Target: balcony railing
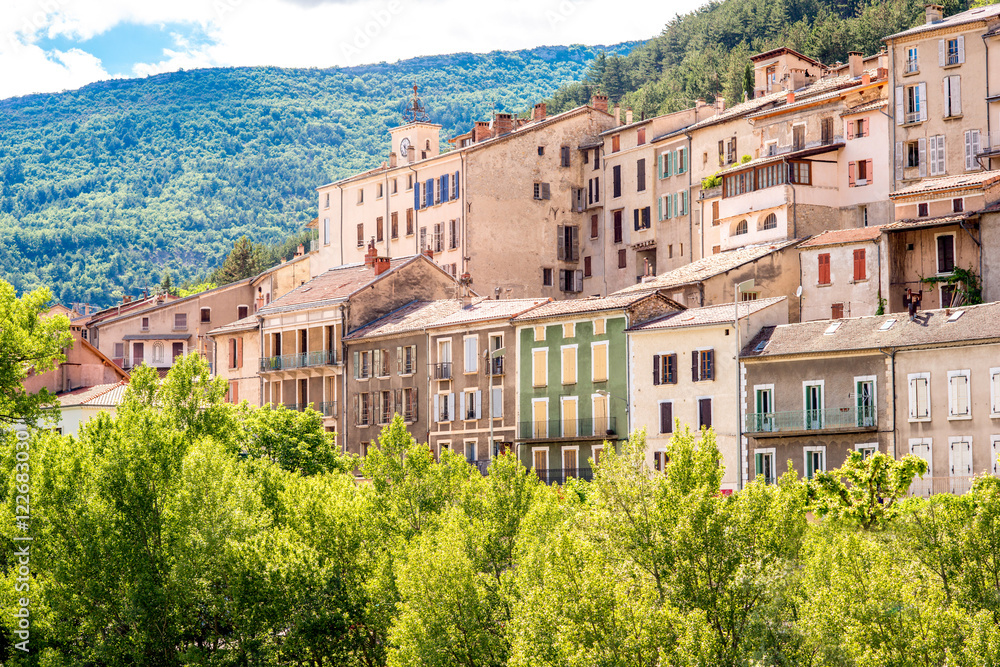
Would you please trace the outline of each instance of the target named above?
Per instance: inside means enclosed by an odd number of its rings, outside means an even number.
[[[485,366],[484,372],[487,374],[491,374],[495,376],[504,374],[504,357],[502,356],[491,359],[488,365]]]
[[[810,410],[754,413],[746,414],[746,433],[764,433],[790,431],[836,429],[873,428],[877,425],[874,408],[868,407],[860,409],[854,406],[841,408],[830,408],[819,410]]]
[[[339,363],[336,351],[332,350],[321,350],[312,352],[261,358],[260,363],[260,371],[264,372],[295,369],[327,365],[338,365]]]
[[[569,479],[576,478],[588,481],[593,480],[593,470],[589,467],[577,467],[579,468],[533,469],[533,471],[540,480],[547,484],[557,484],[562,485]]]
[[[434,364],[434,379],[439,380],[447,380],[452,378],[452,362],[442,362]]]
[[[566,420],[525,421],[519,423],[519,436],[521,440],[567,438],[604,437],[616,435],[616,418],[612,416],[596,419],[590,418],[584,419]]]
[[[981,156],[988,155],[994,155],[1000,152],[1000,132],[994,132],[990,133],[980,133],[980,147],[977,155]]]
[[[338,417],[337,406],[337,401],[328,401],[320,403],[317,407],[317,410],[327,417]]]
[[[905,63],[904,72],[908,74],[911,73],[915,73],[919,71],[918,65],[918,61],[914,59],[908,59]]]

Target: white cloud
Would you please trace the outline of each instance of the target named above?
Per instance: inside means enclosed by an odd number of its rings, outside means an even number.
[[[13,48],[0,52],[0,71],[4,72],[4,76],[0,78],[0,99],[8,97],[38,92],[51,92],[78,88],[92,82],[110,78],[98,59],[92,55],[78,49],[46,52],[36,46],[23,46],[19,48]]]

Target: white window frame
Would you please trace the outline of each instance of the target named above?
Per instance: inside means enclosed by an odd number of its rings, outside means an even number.
[[[597,445],[591,445],[591,456],[588,460],[588,463],[590,463],[592,470],[595,466],[595,462],[597,465],[601,465],[594,460],[599,457],[595,456],[599,452],[602,456],[605,448],[603,444]]]
[[[437,443],[437,460],[440,461],[442,452],[444,449],[451,450],[452,440],[439,440]]]
[[[531,400],[531,411],[530,420],[532,424],[532,438],[537,438],[547,439],[549,436],[548,430],[549,418],[549,399],[547,398],[536,398]],[[543,432],[540,436],[535,436],[535,414],[536,410],[535,406],[540,403],[544,405],[544,415],[545,415]]]
[[[971,479],[959,483],[955,478],[972,478],[975,474],[973,452],[973,436],[969,435],[965,436],[948,436],[949,450],[949,491],[954,494],[966,493],[971,487]],[[958,443],[965,443],[966,441],[969,446],[969,469],[966,474],[960,474],[961,471],[955,471],[954,450],[954,445]]]
[[[606,407],[605,411],[607,422],[605,431],[607,431],[611,424],[611,405],[610,396],[593,393],[591,396],[591,411],[592,429],[594,437],[605,437],[607,433],[598,433],[596,427],[596,413],[597,415],[596,404],[603,401]]]
[[[471,388],[462,389],[462,399],[463,405],[459,408],[462,413],[460,417],[460,421],[477,421],[478,418],[474,417],[470,418],[467,415],[470,403],[469,395],[472,395],[472,401],[475,402],[475,396],[477,391],[480,391],[476,386]],[[482,416],[483,406],[479,404],[479,414]]]
[[[610,341],[596,341],[591,343],[591,350],[592,382],[606,382],[610,380],[610,361],[609,357],[610,349]],[[596,358],[595,351],[596,347],[604,347],[605,349],[604,380],[598,380],[596,376],[596,368],[594,364],[594,359]]]
[[[772,461],[772,466],[774,474],[772,483],[776,483],[778,478],[776,471],[776,449],[772,447],[770,448],[755,448],[752,453],[755,465],[755,473],[754,478],[755,480],[760,473],[760,471],[756,469],[756,457],[758,454],[771,457]]]
[[[664,435],[673,435],[674,431],[674,425],[671,423],[671,431],[666,432],[662,431],[662,417],[661,406],[664,404],[671,404],[671,412],[672,420],[676,421],[676,416],[674,412],[674,399],[664,399],[657,402],[656,422],[659,429],[657,434]]]
[[[533,338],[534,342],[540,342],[546,340],[546,325],[535,325],[533,328]]]
[[[855,394],[857,393],[858,384],[861,382],[865,382],[870,381],[872,384],[872,407],[873,417],[876,425],[878,422],[878,401],[877,397],[878,391],[878,380],[876,375],[869,375],[867,376],[855,376],[853,386]],[[857,408],[857,398],[856,394],[854,398],[854,407]]]
[[[812,479],[806,475],[808,475],[808,460],[811,453],[821,453],[823,465],[822,471],[827,471],[828,467],[827,455],[826,450],[826,445],[820,446],[807,446],[803,448],[803,477],[806,479]],[[816,470],[812,471],[815,477]]]
[[[580,425],[580,402],[578,396],[561,396],[559,402],[560,437],[582,437]],[[565,431],[566,416],[565,405],[572,402],[575,406],[575,423],[574,425],[575,435],[571,436],[566,436]]]
[[[774,407],[775,397],[775,384],[762,384],[760,385],[754,385],[752,394],[750,398],[752,402],[753,410],[750,414],[757,414],[757,394],[762,391],[770,393],[771,401],[771,408],[770,413],[775,413]],[[771,428],[767,428],[765,432],[770,432],[774,430],[774,424],[770,423]],[[745,423],[744,426],[744,431],[750,430]]]
[[[861,453],[865,459],[869,457],[864,455],[866,450],[873,450],[873,454],[879,451],[879,442],[873,442],[869,443],[859,443],[855,444],[855,450]]]
[[[972,408],[971,373],[970,369],[965,369],[961,370],[947,371],[948,385],[948,421],[961,420],[971,420],[972,416],[971,412]],[[953,397],[951,391],[951,383],[953,377],[965,377],[967,394],[967,412],[964,414],[956,414],[954,411]]]
[[[929,494],[933,492],[933,443],[932,438],[910,438],[908,442],[908,453],[912,455],[914,446],[928,445],[927,471],[923,478],[915,477],[910,486],[910,496],[914,495],[914,486],[922,489],[926,488]]]
[[[478,374],[479,338],[477,334],[463,336],[463,370],[464,374]],[[470,371],[469,344],[469,339],[474,342],[475,351],[471,359],[471,369]]]
[[[575,451],[577,464],[575,470],[577,476],[579,476],[579,472],[581,469],[581,462],[580,458],[579,445],[572,445],[570,446],[564,446],[560,448],[560,467],[563,472],[563,478],[566,479],[565,453],[569,451]]]
[[[991,445],[990,450],[990,462],[991,468],[990,473],[994,476],[1000,477],[1000,463],[997,462],[998,456],[1000,456],[1000,434],[994,434],[990,436]]]
[[[549,461],[550,452],[548,446],[544,446],[540,447],[532,447],[531,450],[532,457],[531,458],[531,469],[534,471],[535,453],[539,451],[545,451],[545,456],[546,466],[550,464]],[[547,466],[544,470],[550,470]]]
[[[929,371],[919,373],[911,373],[907,375],[908,405],[908,422],[929,422],[932,418],[931,388],[930,375]],[[927,417],[914,416],[916,407],[915,398],[916,400],[915,389],[911,387],[913,381],[921,378],[926,380],[926,391]]]
[[[1000,379],[996,379],[1000,374],[1000,367],[994,367],[989,370],[990,376],[990,418],[1000,418],[1000,391],[998,385],[1000,385]]]
[[[802,382],[802,393],[803,429],[807,429],[808,418],[806,413],[808,412],[807,403],[807,388],[811,386],[820,386],[820,405],[819,409],[820,415],[820,425],[819,429],[809,429],[812,430],[820,430],[825,427],[825,401],[826,397],[825,384],[825,380],[806,380]]]
[[[478,462],[478,439],[467,439],[463,441],[463,453],[465,456],[467,462]],[[473,448],[473,458],[471,461],[468,459],[467,448],[471,444]]]
[[[652,468],[653,472],[664,474],[667,461],[667,456],[665,447],[653,450],[652,455]],[[656,468],[658,455],[660,455],[662,463],[662,467],[659,469]]]

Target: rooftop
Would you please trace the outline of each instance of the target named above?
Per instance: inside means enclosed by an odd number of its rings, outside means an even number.
[[[890,198],[898,198],[953,189],[960,189],[990,186],[1000,180],[1000,170],[994,170],[929,179],[924,179],[907,187],[901,188],[890,194]]]
[[[259,321],[254,314],[245,318],[240,319],[228,324],[216,328],[208,332],[207,335],[212,336],[249,330],[257,329],[259,325]]]
[[[913,347],[975,341],[1000,340],[1000,302],[945,309],[918,311],[912,322],[905,312],[885,315],[791,324],[763,328],[743,349],[740,358],[763,358],[837,352],[874,351],[879,349]]]
[[[884,232],[892,232],[927,227],[934,227],[957,224],[975,215],[977,212],[966,212],[931,218],[914,218],[901,220],[886,224],[881,227]]]
[[[463,308],[439,320],[433,324],[435,328],[466,324],[481,321],[513,318],[552,300],[542,297],[537,298],[514,299],[502,300],[480,299],[473,302],[471,306]]]
[[[710,255],[669,272],[656,276],[652,279],[620,290],[612,295],[633,295],[695,283],[727,272],[799,243],[801,239],[795,239],[765,244],[754,245]]]
[[[869,226],[871,227],[854,228],[850,229],[827,231],[823,232],[807,240],[798,246],[801,249],[811,247],[835,245],[851,243],[857,243],[876,240],[881,236],[882,230],[881,226]]]
[[[128,380],[122,380],[117,383],[97,385],[59,394],[57,398],[61,407],[77,406],[82,405],[102,407],[116,407],[121,404],[128,385]]]
[[[540,319],[613,310],[622,310],[651,295],[647,292],[626,294],[618,293],[604,297],[591,297],[569,300],[549,302],[532,309],[522,315],[513,318],[515,322],[521,322]]]
[[[355,330],[344,336],[344,340],[350,340],[397,335],[421,330],[462,309],[463,305],[459,299],[443,299],[430,301],[412,301],[401,307]]]
[[[980,21],[986,21],[1000,15],[1000,5],[995,4],[985,7],[975,8],[947,17],[940,21],[929,24],[925,23],[905,31],[888,36],[884,40],[897,39],[914,35],[924,32],[932,31]]]
[[[629,332],[643,332],[727,323],[732,323],[737,309],[739,318],[746,317],[779,303],[785,302],[787,298],[782,296],[737,303],[739,308],[734,310],[734,304],[720,304],[671,312],[659,318],[628,329]]]

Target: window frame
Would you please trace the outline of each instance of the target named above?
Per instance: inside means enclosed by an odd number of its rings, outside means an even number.
[[[776,471],[776,450],[773,446],[766,448],[756,448],[753,450],[754,462],[754,481],[761,475],[757,465],[757,456],[770,459],[772,476],[770,477],[764,476],[764,483],[768,485],[772,485],[776,483],[778,478]]]
[[[828,467],[827,454],[825,445],[816,445],[812,446],[807,446],[803,447],[803,477],[806,479],[814,479],[817,470],[813,468],[812,475],[809,475],[810,464],[809,464],[810,454],[821,454],[822,458],[822,468],[817,471],[821,472],[825,472]]]
[[[1000,418],[1000,367],[993,367],[989,369],[990,387],[990,418]]]
[[[951,370],[947,372],[948,400],[948,421],[963,420],[972,420],[972,414],[971,369],[963,369],[959,370]],[[955,412],[955,398],[952,393],[952,380],[957,377],[965,377],[966,401],[966,413],[960,413]]]
[[[932,407],[931,376],[930,372],[919,372],[915,373],[908,373],[907,378],[908,404],[908,422],[930,422],[932,419]],[[921,379],[926,380],[925,392],[927,411],[927,415],[922,417],[917,414],[919,402],[916,395],[917,389],[915,381]]]

